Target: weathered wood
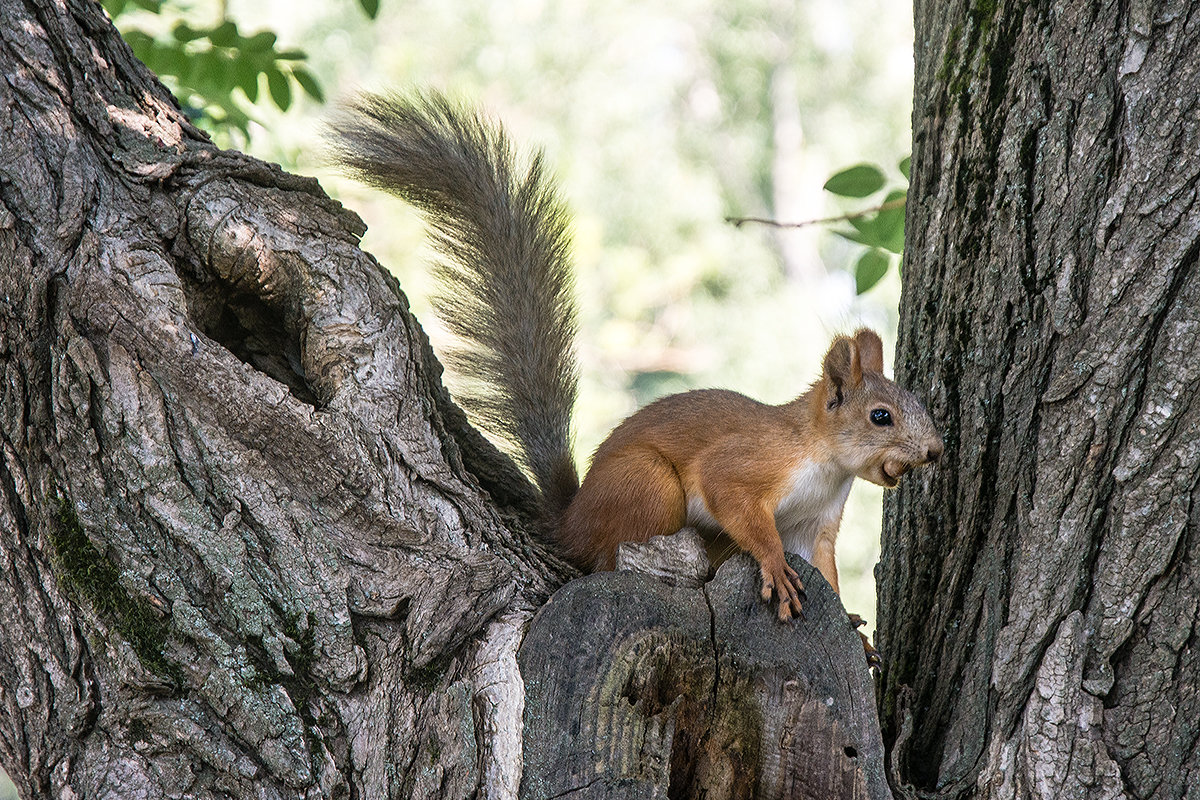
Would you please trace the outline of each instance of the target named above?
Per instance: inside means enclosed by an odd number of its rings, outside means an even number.
[[[916,107],[897,380],[926,397],[946,436],[946,456],[937,472],[913,475],[889,502],[881,562],[878,642],[884,658],[883,722],[889,737],[898,737],[895,755],[897,789],[916,796],[1012,798],[1191,797],[1200,771],[1200,660],[1197,656],[1197,588],[1200,584],[1200,394],[1200,205],[1200,14],[1195,3],[1102,2],[1086,4],[920,0],[916,5]]]
[[[655,536],[644,542],[626,542],[618,546],[614,567],[618,571],[631,571],[657,578],[670,585],[697,588],[706,583],[711,576],[712,566],[707,554],[704,541],[694,528],[685,528],[670,536]],[[735,552],[737,546],[731,546]]]
[[[522,689],[514,655],[524,623],[567,571],[532,538],[516,513],[529,498],[526,481],[467,426],[439,383],[439,368],[393,279],[356,247],[362,224],[307,180],[213,145],[191,125],[90,1],[0,0],[0,450],[0,760],[25,797],[514,797],[519,779]]]
[[[212,145],[135,59],[92,0],[0,0],[0,448],[0,760],[25,798],[515,798],[520,787],[525,690],[516,651],[533,612],[571,571],[538,541],[529,482],[468,425],[441,385],[439,367],[394,280],[356,247],[363,225],[310,181]],[[624,638],[592,641],[595,658],[622,652],[629,685],[608,685],[607,747],[614,757],[633,758],[671,740],[663,762],[647,763],[641,776],[671,778],[652,791],[678,797],[704,778],[713,796],[828,796],[829,787],[879,797],[881,760],[862,653],[840,607],[815,572],[797,563],[810,587],[810,620],[787,628],[758,602],[754,567],[731,562],[706,589],[675,589],[624,573],[599,576],[572,588],[580,608],[608,607],[615,624],[627,612],[602,587],[635,580],[647,605],[689,619],[680,660],[651,633],[640,650]],[[672,682],[708,690],[665,709]],[[656,725],[637,727],[624,710],[630,695]],[[536,697],[555,670],[524,670]],[[579,731],[538,726],[537,736],[557,739]],[[565,643],[575,653],[591,619]],[[525,760],[546,763],[536,747]]]
[[[808,587],[804,620],[782,624],[758,597],[758,568],[748,556],[738,556],[723,564],[711,582],[700,587],[632,571],[594,574],[567,584],[538,612],[518,656],[526,685],[525,798],[545,798],[889,798],[872,686],[860,641],[837,597],[813,568],[794,556],[790,561]],[[676,548],[704,555],[697,540]]]

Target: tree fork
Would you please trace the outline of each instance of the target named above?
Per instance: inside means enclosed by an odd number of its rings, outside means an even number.
[[[3,1],[0,98],[4,131],[0,184],[4,446],[0,660],[0,756],[26,796],[280,796],[458,796],[484,783],[484,772],[520,759],[521,689],[514,634],[569,571],[530,537],[519,512],[531,498],[526,480],[468,426],[439,383],[440,370],[393,279],[356,248],[362,222],[323,195],[314,182],[211,145],[131,54],[96,4]],[[516,784],[502,775],[488,782],[494,797],[515,796]],[[441,755],[432,769],[411,764],[434,749]],[[71,563],[93,583],[72,582]],[[481,732],[462,729],[464,714]]]
[[[26,797],[517,797],[529,753],[522,739],[529,708],[517,656],[527,624],[557,586],[573,574],[535,536],[535,496],[526,478],[469,426],[441,386],[439,366],[394,279],[357,248],[363,224],[308,180],[212,145],[130,52],[95,3],[85,0],[0,0],[0,298],[0,369],[0,761]],[[768,731],[712,741],[738,747],[744,770],[731,785],[719,754],[658,737],[677,767],[676,796],[698,773],[682,757],[709,764],[711,791],[735,785],[757,797],[810,796],[884,797],[882,756],[861,649],[832,594],[813,604],[810,622],[784,627],[753,597],[753,571],[746,569],[742,595],[727,588],[723,608],[692,592],[709,665],[719,663],[712,641],[719,620],[750,614],[756,624],[726,624],[728,653],[801,646],[812,635],[827,679],[858,687],[851,702],[797,695],[795,687],[824,685],[788,660],[754,672],[755,692],[739,694],[738,720],[776,721],[794,735],[773,738]],[[634,753],[618,740],[611,754],[649,775],[660,749]],[[662,593],[654,578],[610,574],[591,584],[642,582],[642,593]],[[762,698],[804,699],[755,712]],[[673,789],[655,781],[640,785],[645,797]],[[661,707],[648,704],[646,724],[662,722]],[[600,637],[592,655],[621,649]],[[812,774],[810,761],[819,755],[831,769]],[[654,674],[638,685],[657,692]],[[723,685],[739,685],[730,666]]]

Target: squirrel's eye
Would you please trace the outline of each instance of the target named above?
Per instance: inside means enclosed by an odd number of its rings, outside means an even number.
[[[869,416],[872,423],[878,426],[891,426],[893,422],[890,412],[882,408],[878,408],[871,411]]]

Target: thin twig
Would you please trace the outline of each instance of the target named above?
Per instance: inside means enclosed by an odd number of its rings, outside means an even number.
[[[747,223],[755,223],[767,225],[778,228],[798,228],[811,225],[835,223],[860,218],[870,214],[901,207],[906,204],[906,197],[901,197],[861,211],[837,216],[815,219],[792,223],[784,223],[769,219],[753,217],[727,217],[726,221],[739,227]]]

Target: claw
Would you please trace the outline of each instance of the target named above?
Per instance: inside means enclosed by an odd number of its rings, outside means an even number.
[[[881,669],[882,665],[882,660],[880,655],[865,635],[859,632],[862,641],[868,668]]]
[[[773,595],[777,595],[779,604],[778,617],[780,621],[789,622],[794,616],[803,617],[801,598],[804,594],[804,588],[798,574],[780,557],[768,566],[768,562],[760,562],[760,570],[763,583],[761,595],[764,602],[770,602]]]
[[[857,632],[861,639],[868,668],[880,669],[882,665],[882,660],[879,653],[865,634],[857,629],[867,623],[860,615],[848,612],[847,617],[853,629]]]

